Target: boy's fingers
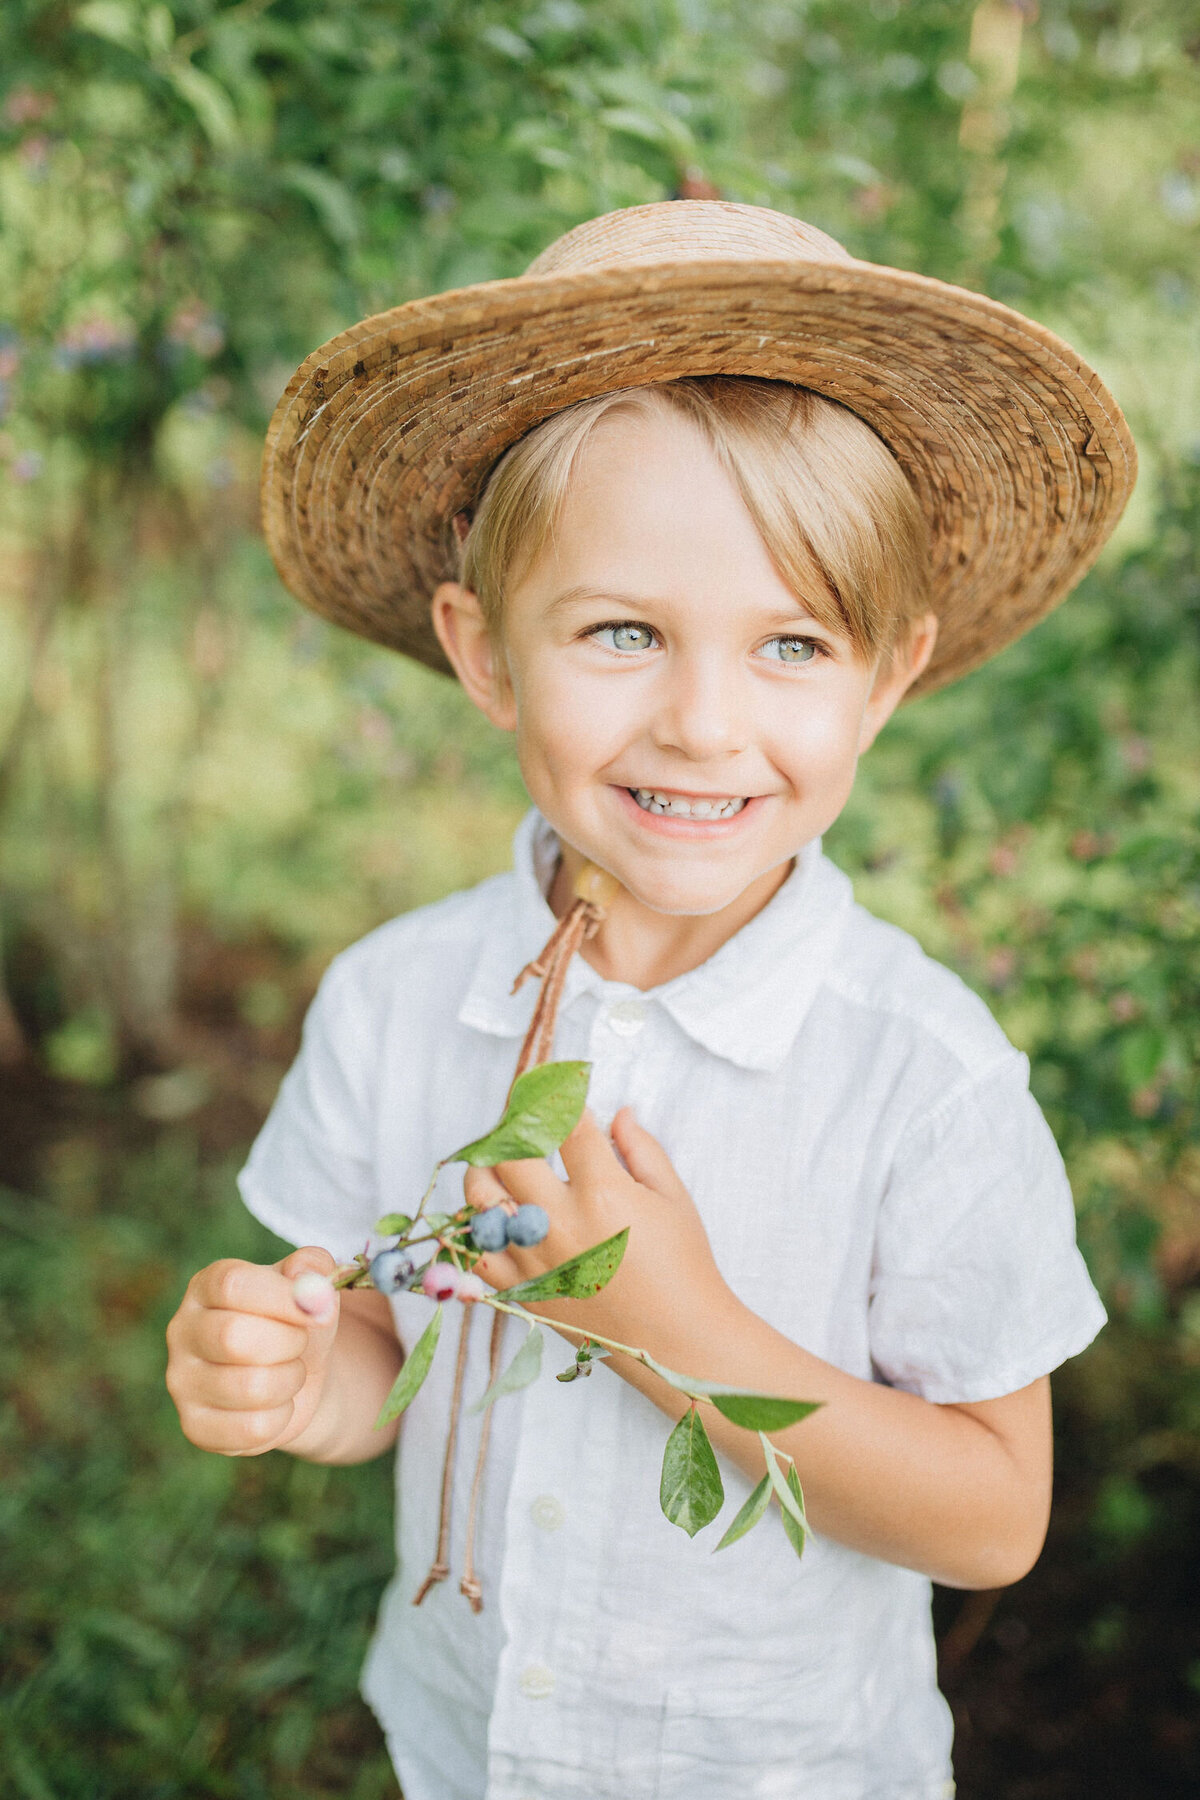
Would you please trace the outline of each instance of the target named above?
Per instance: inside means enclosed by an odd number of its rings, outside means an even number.
[[[502,1251],[488,1253],[481,1257],[474,1266],[475,1271],[488,1286],[498,1290],[514,1285],[522,1278],[511,1255]]]
[[[534,1203],[551,1208],[561,1200],[566,1185],[553,1173],[545,1159],[531,1158],[498,1164],[494,1171],[504,1190],[519,1203]]]
[[[202,1307],[194,1317],[189,1347],[196,1356],[209,1363],[236,1365],[272,1365],[285,1363],[302,1356],[308,1340],[306,1327],[244,1313]]]
[[[192,1404],[233,1412],[264,1411],[284,1406],[294,1399],[304,1385],[308,1371],[298,1359],[279,1364],[240,1367],[221,1363],[203,1363],[193,1370],[189,1387],[189,1399]]]
[[[493,1168],[483,1168],[469,1167],[464,1177],[464,1199],[470,1205],[482,1210],[501,1203],[510,1196]]]
[[[330,1252],[319,1246],[304,1246],[295,1250],[275,1265],[283,1274],[290,1278],[305,1270],[310,1270],[329,1276],[335,1273],[338,1265]]]
[[[561,1146],[561,1156],[569,1178],[572,1182],[583,1181],[611,1173],[616,1161],[612,1143],[598,1123],[590,1109],[585,1109],[577,1125]]]
[[[292,1289],[292,1278],[306,1268],[328,1274],[336,1265],[329,1253],[314,1246],[293,1252],[281,1265],[265,1266],[233,1259],[225,1259],[202,1270],[193,1280],[190,1290],[193,1298],[202,1306],[216,1310],[247,1313],[309,1328],[315,1322],[296,1302]]]
[[[279,1436],[290,1423],[294,1414],[294,1404],[290,1400],[281,1406],[251,1411],[234,1411],[201,1404],[187,1407],[180,1417],[186,1437],[199,1448],[227,1455],[256,1455]]]
[[[656,1138],[636,1121],[632,1108],[622,1107],[614,1118],[612,1126],[612,1137],[634,1179],[670,1199],[689,1199],[687,1190],[663,1147]]]

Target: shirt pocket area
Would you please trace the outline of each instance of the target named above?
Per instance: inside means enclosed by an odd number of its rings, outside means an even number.
[[[830,1717],[832,1696],[807,1672],[794,1672],[781,1679],[756,1668],[725,1676],[718,1684],[677,1683],[667,1688],[662,1722],[659,1779],[654,1800],[776,1800],[862,1800],[864,1771],[856,1749],[861,1720],[852,1706],[853,1717]]]

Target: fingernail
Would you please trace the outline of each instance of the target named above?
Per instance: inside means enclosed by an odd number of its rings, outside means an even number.
[[[300,1273],[294,1280],[292,1286],[293,1297],[300,1310],[316,1318],[331,1314],[334,1308],[335,1292],[328,1277],[315,1271],[308,1270]]]

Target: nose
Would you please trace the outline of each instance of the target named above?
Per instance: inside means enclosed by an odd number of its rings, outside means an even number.
[[[658,748],[677,752],[692,762],[709,762],[735,756],[746,750],[749,740],[749,704],[741,674],[718,655],[676,655],[668,658],[653,737]]]

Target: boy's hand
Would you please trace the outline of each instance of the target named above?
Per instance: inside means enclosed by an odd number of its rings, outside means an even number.
[[[632,1227],[620,1268],[606,1288],[588,1300],[558,1300],[527,1308],[651,1351],[666,1359],[677,1327],[700,1311],[708,1315],[736,1301],[717,1268],[702,1221],[689,1194],[660,1143],[636,1121],[629,1106],[615,1116],[609,1140],[588,1110],[560,1149],[568,1179],[562,1182],[544,1160],[532,1159],[500,1164],[494,1169],[469,1169],[464,1182],[465,1197],[475,1207],[493,1206],[507,1197],[544,1207],[550,1218],[550,1232],[537,1247],[488,1253],[477,1264],[479,1274],[498,1291],[557,1265],[628,1226]]]
[[[194,1276],[166,1334],[169,1351],[166,1384],[178,1410],[184,1435],[198,1447],[228,1455],[252,1455],[291,1444],[308,1425],[319,1403],[339,1322],[340,1296],[332,1289],[327,1310],[315,1317],[300,1309],[293,1292],[293,1279],[306,1270],[330,1276],[337,1266],[327,1250],[306,1246],[270,1267],[228,1258],[209,1265]]]

